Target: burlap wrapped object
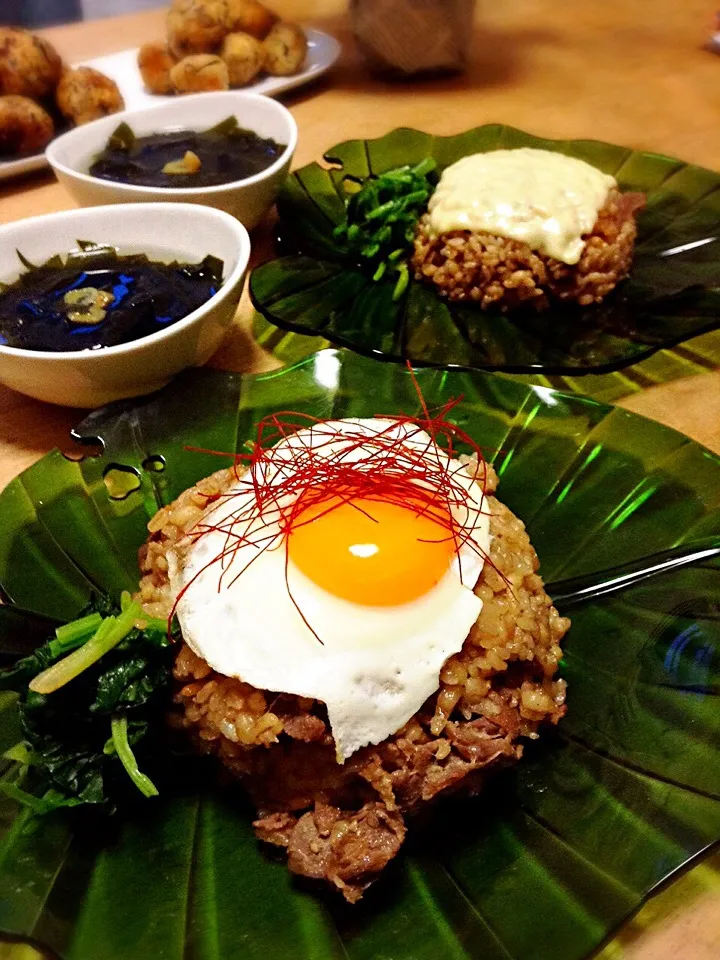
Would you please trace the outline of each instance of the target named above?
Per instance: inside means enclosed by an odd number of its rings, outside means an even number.
[[[383,74],[397,76],[462,70],[466,65],[472,35],[475,0],[350,0],[350,19],[357,42],[372,69]]]

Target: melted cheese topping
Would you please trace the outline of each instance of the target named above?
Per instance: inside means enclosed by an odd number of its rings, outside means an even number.
[[[577,264],[585,244],[583,237],[591,231],[611,188],[616,186],[615,179],[581,160],[553,152],[529,148],[509,149],[467,156],[445,169],[429,203],[430,229],[435,235],[457,230],[468,230],[487,233],[528,243],[530,248],[568,264]]]

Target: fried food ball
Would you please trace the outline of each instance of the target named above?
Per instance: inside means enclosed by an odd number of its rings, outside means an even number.
[[[305,59],[307,51],[307,39],[301,28],[294,24],[280,22],[275,25],[263,42],[265,49],[265,71],[274,76],[287,76],[297,73],[300,69]]]
[[[144,84],[148,91],[154,94],[167,95],[175,92],[170,76],[171,69],[177,62],[176,58],[170,52],[167,44],[159,42],[145,43],[140,49],[138,55],[138,65]]]
[[[13,156],[37,153],[43,150],[54,135],[54,125],[52,119],[45,109],[28,97],[16,95],[0,96],[0,156]]]
[[[250,84],[263,68],[265,57],[265,51],[262,42],[247,33],[232,33],[225,38],[221,51],[221,57],[227,66],[230,86],[238,87]]]
[[[230,33],[243,32],[261,40],[265,38],[278,19],[277,15],[264,6],[259,0],[226,0],[227,6],[226,26]]]
[[[181,59],[170,71],[170,76],[174,87],[178,93],[184,93],[224,90],[229,89],[229,79],[228,68],[221,58],[215,55],[205,54],[198,54]]]
[[[21,29],[10,27],[0,27],[0,94],[11,94],[40,99],[52,93],[57,85],[61,74],[62,62],[54,48],[44,39]]]
[[[90,67],[79,67],[63,71],[56,92],[57,105],[63,115],[78,126],[91,121],[123,110],[125,105],[122,95],[114,81],[100,72]]]
[[[224,37],[228,33],[227,20],[227,0],[174,0],[168,13],[167,24],[168,42],[170,50],[178,60],[190,55],[215,52],[220,46]]]

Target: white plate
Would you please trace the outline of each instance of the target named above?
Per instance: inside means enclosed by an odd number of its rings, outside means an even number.
[[[312,81],[328,71],[337,59],[341,51],[340,45],[335,38],[323,32],[306,27],[305,31],[308,41],[308,51],[305,68],[297,74],[286,77],[266,77],[241,89],[256,93],[274,97],[284,92]],[[82,65],[91,66],[105,74],[116,82],[125,101],[125,109],[130,110],[147,107],[176,98],[150,94],[144,88],[137,64],[138,47],[84,62]],[[0,181],[23,175],[47,166],[44,153],[10,161],[0,161]]]

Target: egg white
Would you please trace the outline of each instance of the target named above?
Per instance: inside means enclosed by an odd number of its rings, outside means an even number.
[[[326,456],[341,454],[346,462],[361,462],[371,455],[356,441],[384,431],[401,438],[436,464],[440,458],[467,495],[467,500],[451,509],[472,537],[472,543],[463,543],[440,582],[418,600],[393,606],[365,606],[340,599],[317,586],[286,558],[285,542],[274,519],[255,520],[254,529],[270,539],[267,550],[245,542],[223,562],[216,562],[234,531],[252,539],[253,529],[245,521],[256,501],[250,473],[241,477],[206,518],[213,528],[202,534],[185,552],[168,554],[171,589],[175,597],[185,590],[176,609],[184,638],[193,651],[223,675],[236,677],[260,689],[313,698],[325,703],[339,763],[365,745],[380,743],[400,728],[438,688],[440,670],[447,659],[460,650],[483,605],[473,592],[490,545],[488,512],[482,489],[460,462],[444,457],[426,433],[384,419],[333,421],[302,430],[276,446],[263,482],[277,483],[292,466],[298,444]]]

